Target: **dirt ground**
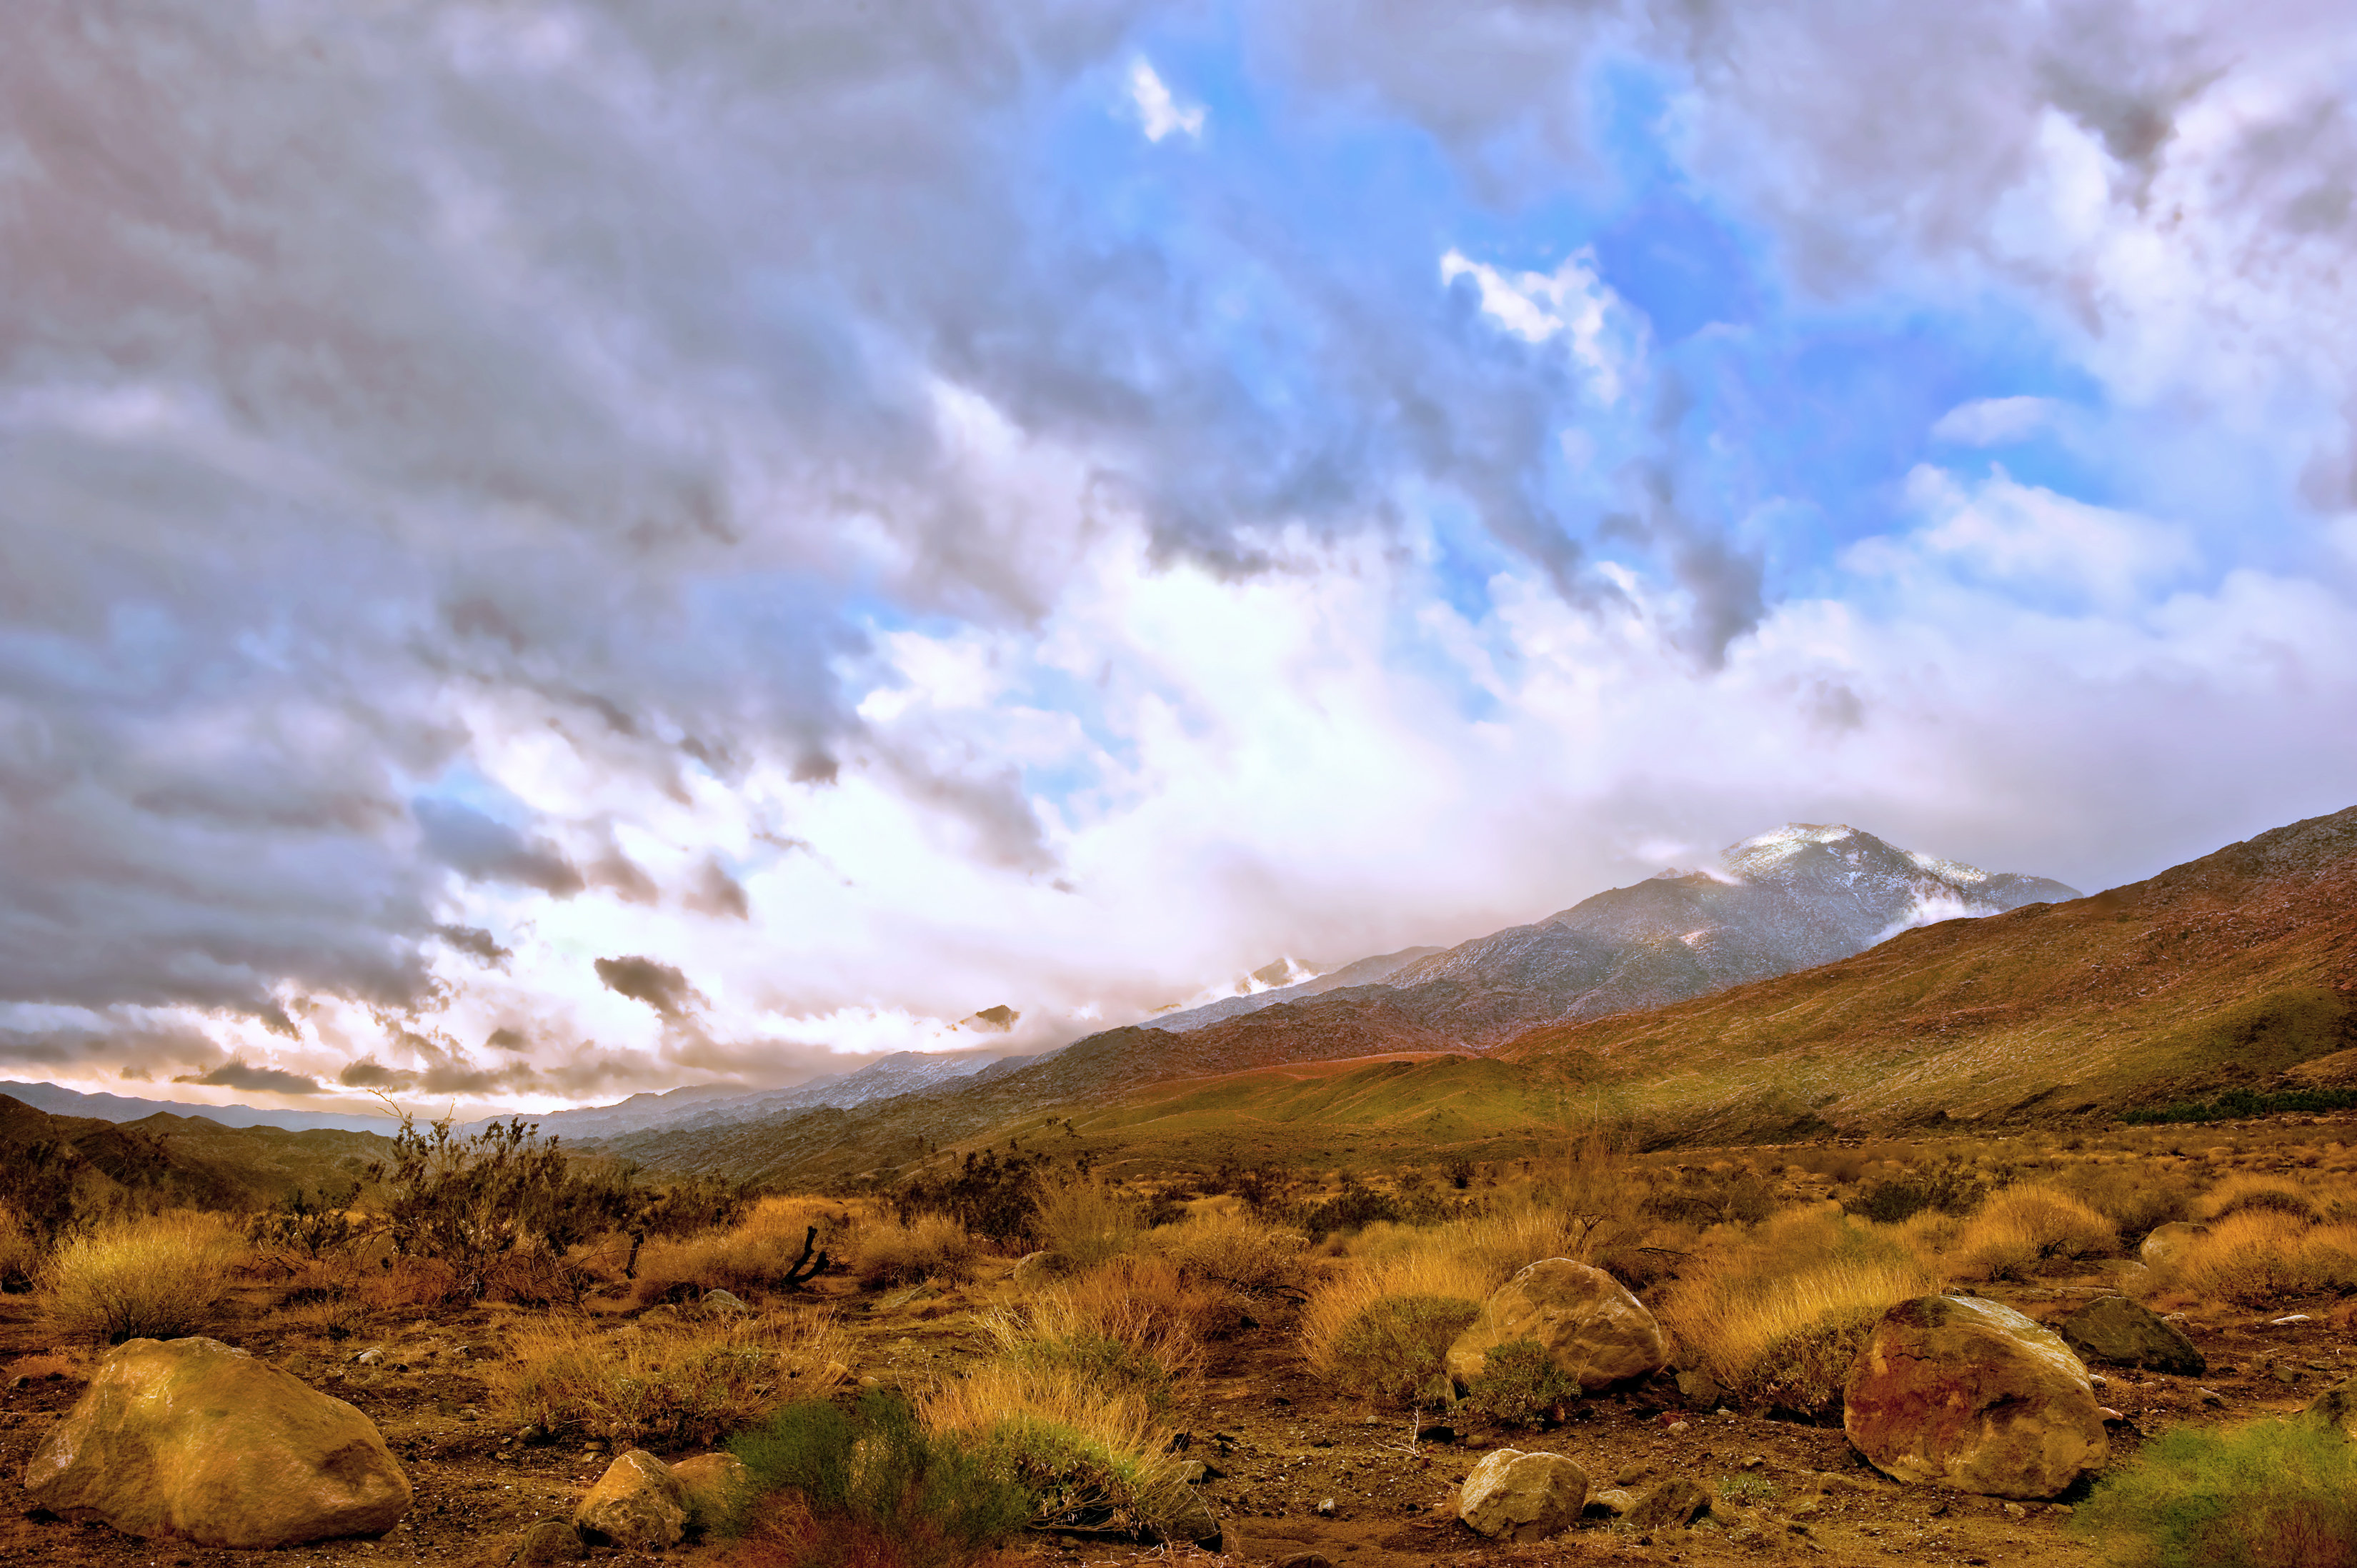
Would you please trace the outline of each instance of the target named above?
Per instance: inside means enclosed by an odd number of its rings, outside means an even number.
[[[2069,1505],[2020,1504],[1893,1483],[1864,1465],[1837,1429],[1684,1406],[1668,1379],[1585,1402],[1561,1429],[1523,1434],[1435,1427],[1368,1409],[1306,1374],[1288,1313],[1282,1311],[1214,1348],[1208,1373],[1180,1412],[1185,1455],[1208,1466],[1200,1487],[1227,1527],[1228,1561],[1261,1564],[1314,1552],[1340,1568],[1461,1564],[1778,1562],[1865,1563],[1900,1557],[1933,1563],[2093,1563],[2099,1554],[2067,1529]],[[96,1357],[41,1344],[27,1297],[0,1297],[0,1472],[18,1502],[0,1512],[0,1563],[214,1568],[254,1559],[290,1567],[501,1562],[516,1531],[538,1518],[566,1517],[611,1456],[576,1445],[522,1443],[490,1419],[480,1373],[523,1313],[500,1306],[383,1323],[377,1337],[336,1344],[284,1329],[255,1299],[218,1335],[353,1403],[377,1423],[416,1487],[413,1513],[391,1533],[260,1554],[148,1541],[27,1511],[21,1471],[44,1433],[73,1403]],[[2347,1316],[2315,1306],[2292,1324],[2221,1312],[2197,1313],[2183,1324],[2212,1363],[2201,1380],[2101,1369],[2119,1455],[2167,1423],[2212,1423],[2290,1411],[2357,1368]],[[1537,1546],[1498,1546],[1454,1520],[1453,1490],[1485,1451],[1505,1446],[1561,1453],[1584,1466],[1595,1490],[1684,1476],[1710,1487],[1717,1500],[1699,1528],[1641,1536],[1594,1507],[1579,1530]],[[974,1312],[1009,1292],[1000,1262],[968,1287],[890,1308],[838,1277],[822,1279],[813,1298],[835,1306],[862,1348],[854,1375],[908,1384],[955,1372],[983,1348]],[[1019,1554],[1060,1564],[1220,1562],[1213,1552],[1039,1533],[1023,1542]],[[2094,1276],[1987,1292],[2037,1317],[2052,1319],[2105,1287]],[[596,1548],[592,1562],[693,1563],[717,1550],[691,1544],[658,1557]],[[354,1360],[371,1345],[385,1352],[375,1367]]]

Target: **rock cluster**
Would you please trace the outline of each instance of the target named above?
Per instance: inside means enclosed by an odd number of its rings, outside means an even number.
[[[745,1466],[731,1454],[706,1454],[669,1465],[646,1450],[633,1449],[617,1456],[576,1510],[574,1525],[587,1538],[630,1550],[657,1551],[679,1543],[692,1529],[724,1519],[740,1499],[748,1479]]]
[[[2179,1375],[2200,1375],[2207,1371],[2206,1359],[2182,1332],[2146,1307],[2117,1294],[2094,1299],[2057,1325],[2062,1339],[2085,1360],[2158,1370]]]

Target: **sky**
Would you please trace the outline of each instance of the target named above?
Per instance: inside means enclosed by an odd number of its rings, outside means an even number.
[[[2357,28],[2331,4],[1566,4],[1334,0],[1241,5],[348,0],[18,1],[0,11],[0,1076],[200,1102],[550,1108],[701,1082],[787,1083],[901,1049],[1036,1050],[1213,992],[1280,956],[1319,966],[1528,920],[1787,821],[1848,822],[1909,848],[2099,889],[2357,799]]]

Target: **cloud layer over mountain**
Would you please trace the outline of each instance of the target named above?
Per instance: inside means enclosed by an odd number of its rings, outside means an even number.
[[[1285,6],[432,3],[363,8],[288,0],[114,9],[26,0],[0,26],[0,1058],[8,1075],[316,1098],[387,1087],[486,1103],[558,1103],[713,1077],[772,1084],[952,1037],[953,1021],[1006,1004],[1017,1047],[1124,1019],[1287,951],[1330,962],[1523,920],[1785,819],[1846,821],[1933,852],[2104,886],[2347,799],[2357,757],[2357,388],[2350,365],[2357,35],[2326,5],[1575,6],[1310,0]]]

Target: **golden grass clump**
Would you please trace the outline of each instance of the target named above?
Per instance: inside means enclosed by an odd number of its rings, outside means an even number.
[[[1778,1214],[1749,1232],[1726,1233],[1685,1264],[1657,1306],[1657,1315],[1690,1357],[1723,1386],[1744,1396],[1814,1412],[1833,1408],[1858,1349],[1884,1312],[1900,1302],[1936,1291],[1938,1273],[1894,1231],[1866,1224],[1826,1208]]]
[[[1022,1301],[983,1313],[980,1322],[1004,1362],[1025,1369],[1070,1372],[1110,1393],[1131,1393],[1155,1411],[1168,1410],[1181,1385],[1198,1374],[1203,1356],[1200,1323],[1215,1317],[1231,1295],[1224,1287],[1190,1283],[1167,1260],[1119,1258]]]
[[[2154,1168],[2153,1162],[2140,1160],[2127,1163],[2085,1163],[2060,1176],[2054,1184],[2084,1202],[2113,1221],[2121,1235],[2138,1238],[2163,1224],[2184,1220],[2194,1211],[2193,1185],[2179,1174]]]
[[[1491,1274],[1477,1262],[1443,1247],[1351,1261],[1316,1286],[1301,1313],[1299,1331],[1304,1353],[1312,1371],[1347,1388],[1389,1398],[1417,1396],[1440,1374],[1448,1347],[1473,1320],[1494,1286]]]
[[[2117,1229],[2112,1220],[2085,1202],[2056,1187],[2041,1184],[2021,1184],[1997,1191],[1967,1221],[1948,1261],[1960,1277],[1994,1280],[2029,1278],[2043,1263],[2059,1259],[2077,1259],[2111,1251],[2117,1246]]]
[[[107,1222],[59,1247],[44,1273],[42,1312],[48,1328],[61,1339],[118,1343],[139,1337],[168,1338],[190,1336],[212,1326],[235,1266],[250,1251],[242,1230],[222,1214],[180,1210]]]
[[[30,1289],[37,1283],[46,1257],[38,1237],[15,1209],[0,1204],[0,1291],[16,1292]]]
[[[510,1359],[489,1365],[486,1370],[490,1403],[501,1421],[566,1436],[592,1437],[662,1450],[710,1445],[795,1400],[821,1397],[840,1380],[851,1344],[828,1310],[808,1310],[730,1322],[650,1326],[611,1334],[583,1319],[554,1316],[531,1321],[510,1337]]]
[[[2206,1235],[2190,1238],[2158,1273],[2157,1285],[2249,1309],[2267,1308],[2287,1300],[2324,1293],[2357,1291],[2357,1224],[2311,1225],[2291,1214],[2263,1208],[2237,1209],[2213,1223]]]
[[[948,1283],[963,1283],[972,1278],[981,1253],[981,1245],[954,1217],[936,1213],[914,1215],[905,1222],[888,1219],[862,1228],[852,1241],[856,1272],[862,1284],[873,1288],[917,1283],[935,1276]]]
[[[1144,1230],[1139,1205],[1101,1181],[1083,1178],[1060,1187],[1040,1183],[1032,1227],[1042,1247],[1061,1255],[1068,1267],[1086,1270],[1130,1251]]]
[[[1105,1390],[1068,1370],[997,1363],[978,1369],[963,1379],[943,1384],[920,1402],[919,1414],[927,1430],[957,1437],[983,1452],[996,1466],[1019,1482],[1035,1499],[1034,1524],[1050,1528],[1089,1523],[1165,1533],[1196,1508],[1173,1456],[1167,1452],[1169,1434],[1137,1398]]]
[[[1146,1244],[1192,1279],[1223,1284],[1250,1297],[1298,1292],[1306,1283],[1307,1236],[1299,1231],[1267,1224],[1243,1214],[1198,1212],[1180,1223],[1149,1232]]]
[[[2270,1212],[2309,1222],[2323,1217],[2323,1208],[2314,1184],[2289,1176],[2261,1173],[2239,1173],[2224,1177],[2202,1196],[2195,1209],[2200,1219],[2212,1222],[2243,1212]]]
[[[816,1248],[833,1254],[841,1252],[852,1233],[853,1217],[845,1205],[823,1200],[773,1197],[762,1199],[738,1224],[679,1239],[651,1239],[638,1253],[634,1295],[640,1305],[716,1288],[739,1293],[768,1287],[783,1277],[800,1256],[811,1228],[817,1227]]]

